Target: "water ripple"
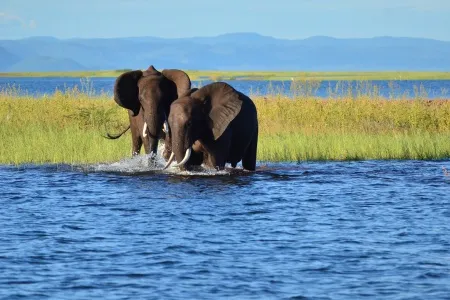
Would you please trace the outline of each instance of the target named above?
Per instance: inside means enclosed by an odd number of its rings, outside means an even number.
[[[0,299],[46,298],[59,299],[128,299],[132,298],[173,299],[235,298],[242,299],[355,299],[363,298],[386,299],[448,299],[450,266],[450,210],[448,200],[448,181],[442,172],[442,167],[450,168],[450,161],[375,161],[284,164],[259,164],[256,173],[228,169],[219,172],[200,169],[193,172],[162,171],[161,162],[148,166],[148,158],[144,156],[111,164],[72,166],[0,166],[1,181],[0,248]]]

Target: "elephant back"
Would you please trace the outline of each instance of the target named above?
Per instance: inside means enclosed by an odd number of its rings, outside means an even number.
[[[161,76],[162,74],[162,73],[155,69],[153,65],[150,65],[147,70],[144,71],[143,74],[144,77],[151,76]]]

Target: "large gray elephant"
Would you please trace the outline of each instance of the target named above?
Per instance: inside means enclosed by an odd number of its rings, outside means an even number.
[[[242,160],[243,169],[254,171],[256,166],[256,162],[258,135],[258,123],[256,107],[251,99],[224,82],[215,82],[198,89],[193,89],[185,95],[172,103],[168,120],[169,126],[169,133],[166,137],[166,143],[165,156],[171,153],[165,169],[172,163],[175,158],[178,163],[174,166],[184,169],[188,169],[193,165],[205,164],[208,168],[223,169],[226,163],[230,163],[233,168]]]
[[[161,136],[163,125],[169,114],[171,103],[181,95],[189,91],[191,87],[191,82],[187,74],[181,70],[173,69],[168,69],[161,72],[157,71],[152,65],[146,71],[136,70],[123,73],[116,79],[114,87],[114,100],[120,106],[128,110],[130,125],[122,132],[116,135],[107,134],[108,138],[113,139],[119,138],[122,135],[129,129],[131,129],[132,141],[132,155],[138,155],[143,144],[146,154],[157,154],[158,141]]]

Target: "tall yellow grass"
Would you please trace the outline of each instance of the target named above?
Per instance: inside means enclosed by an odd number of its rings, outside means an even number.
[[[388,100],[375,94],[351,94],[324,99],[314,98],[310,92],[296,94],[295,98],[288,98],[280,94],[262,97],[253,97],[258,110],[259,128],[258,161],[342,160],[379,159],[440,159],[450,157],[450,100],[429,100],[424,98]],[[29,96],[22,96],[14,89],[0,91],[0,164],[49,163],[89,163],[115,161],[130,156],[131,140],[129,132],[116,141],[103,138],[106,132],[117,132],[129,124],[126,111],[116,105],[111,96],[105,94],[96,96],[74,89],[36,98]]]

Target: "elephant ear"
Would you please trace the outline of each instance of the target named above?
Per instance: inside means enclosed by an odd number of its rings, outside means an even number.
[[[222,135],[231,122],[239,113],[241,109],[243,101],[238,92],[232,87],[226,83],[222,82],[217,82],[208,85],[198,90],[197,92],[200,97],[200,99],[204,101],[207,107],[210,107],[209,113],[210,125],[215,141]],[[192,97],[195,97],[194,93]]]
[[[192,94],[198,90],[198,88],[192,88],[188,90],[185,93],[178,95],[178,98],[188,97],[192,95],[190,94]]]
[[[139,79],[143,76],[143,72],[139,70],[136,70],[123,73],[116,79],[114,87],[114,99],[117,104],[122,107],[131,110],[135,116],[139,113],[140,108],[139,95],[138,83]]]
[[[191,88],[191,82],[189,76],[184,72],[180,70],[176,69],[166,69],[162,71],[162,74],[176,85],[176,88],[177,98],[189,91]]]

